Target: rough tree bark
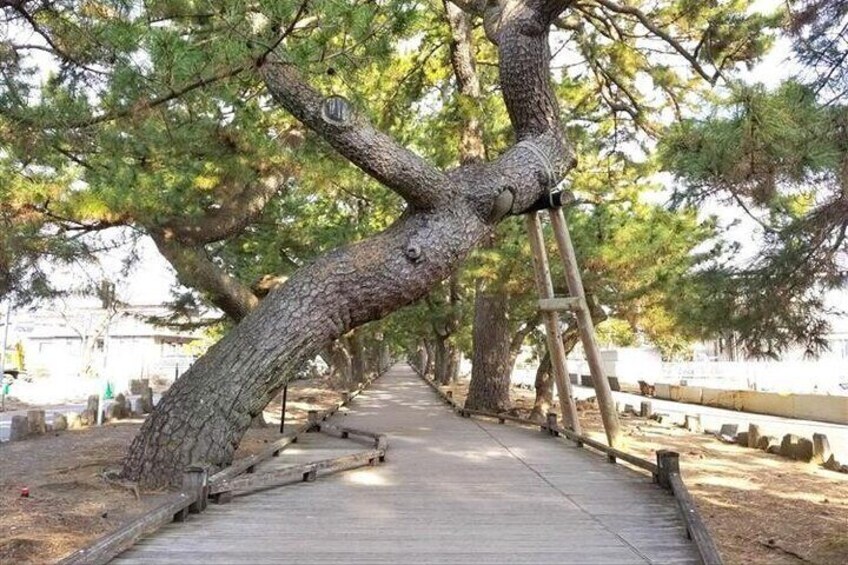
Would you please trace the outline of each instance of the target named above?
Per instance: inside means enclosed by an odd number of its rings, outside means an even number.
[[[287,282],[274,290],[228,334],[205,354],[167,391],[130,446],[122,474],[148,488],[178,483],[186,464],[227,465],[251,421],[303,363],[346,332],[424,297],[434,284],[448,277],[470,250],[503,216],[501,204],[507,200],[506,213],[521,214],[551,189],[574,164],[574,155],[559,122],[559,111],[550,83],[548,33],[552,22],[569,3],[561,0],[509,0],[486,4],[487,33],[498,46],[501,89],[518,143],[492,162],[445,171],[437,169],[355,115],[343,124],[322,119],[323,96],[308,86],[294,67],[275,59],[262,61],[258,68],[275,100],[362,170],[407,200],[408,210],[386,231],[369,239],[329,253],[296,272]]]
[[[498,412],[507,410],[510,405],[510,396],[511,358],[510,345],[512,333],[508,317],[508,302],[502,294],[478,292],[475,301],[475,315],[473,329],[473,347],[472,376],[465,404],[465,408]]]
[[[534,406],[530,414],[530,419],[541,422],[545,421],[547,415],[551,410],[553,404],[554,392],[554,378],[551,363],[550,352],[546,350],[545,354],[541,360],[537,369],[534,386],[535,390]],[[568,353],[575,347],[579,340],[579,335],[577,329],[576,324],[571,324],[563,331],[562,338],[565,351]]]
[[[535,390],[534,406],[529,418],[541,422],[545,420],[547,414],[550,410],[553,402],[554,380],[551,364],[550,353],[546,351],[537,370],[534,386]],[[562,333],[562,341],[566,354],[570,353],[580,340],[576,319],[572,316]],[[590,314],[594,323],[599,324],[608,318],[607,314],[591,296],[587,294],[587,302]]]

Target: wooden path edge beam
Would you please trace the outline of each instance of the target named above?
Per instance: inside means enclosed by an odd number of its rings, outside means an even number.
[[[605,454],[609,463],[615,463],[620,460],[650,473],[659,486],[668,490],[674,495],[680,509],[688,535],[695,544],[701,562],[705,565],[724,565],[713,538],[705,524],[679,472],[679,453],[663,450],[657,450],[657,464],[588,437],[546,422],[542,423],[505,414],[499,414],[463,408],[434,382],[415,367],[410,365],[413,369],[455,412],[464,417],[475,416],[496,419],[501,423],[508,421],[531,427],[537,427],[556,436],[562,436],[575,442],[578,447],[589,447]]]
[[[205,507],[205,500],[198,505],[198,493],[194,490],[182,490],[171,493],[162,504],[116,529],[96,539],[91,543],[58,561],[58,565],[104,565],[131,547],[142,537],[150,534],[171,521],[184,519],[192,505],[201,508]],[[293,435],[282,438],[258,454],[243,459],[209,477],[205,489],[208,493],[216,483],[232,479],[278,453],[296,440],[299,435],[309,430],[309,424],[298,427]],[[388,370],[386,367],[383,371],[359,384],[354,390],[344,395],[342,401],[322,413],[320,420],[326,420],[362,392]],[[384,461],[387,443],[384,436],[385,447],[377,460]]]

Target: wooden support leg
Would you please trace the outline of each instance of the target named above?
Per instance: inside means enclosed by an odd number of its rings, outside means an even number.
[[[615,447],[621,444],[621,434],[620,425],[610,387],[601,362],[600,352],[594,334],[594,325],[585,298],[585,293],[578,267],[575,253],[562,209],[556,208],[549,211],[561,259],[564,265],[567,285],[571,296],[580,299],[581,305],[576,312],[579,331],[589,366],[597,399],[609,445]]]
[[[183,478],[183,489],[194,494],[196,498],[194,502],[189,507],[189,511],[195,514],[203,512],[207,506],[207,469],[203,466],[190,466],[184,471]]]
[[[679,462],[679,453],[668,450],[658,450],[656,453],[658,470],[657,481],[660,487],[670,490],[671,488],[670,475],[680,473]]]

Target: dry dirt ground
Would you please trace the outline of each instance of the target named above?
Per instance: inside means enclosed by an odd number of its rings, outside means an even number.
[[[840,565],[848,564],[848,475],[827,470],[816,465],[797,462],[757,450],[723,443],[708,434],[697,434],[675,425],[628,415],[621,415],[627,438],[626,450],[650,460],[655,460],[655,450],[670,449],[680,453],[681,473],[719,547],[726,564],[766,564],[770,565],[812,563]],[[579,402],[580,419],[586,433],[595,439],[605,440],[600,416],[593,402]],[[522,389],[512,389],[515,416],[528,417],[533,405],[534,392]],[[466,397],[467,381],[453,386],[453,396],[461,405]]]
[[[162,493],[142,493],[138,498],[131,490],[106,482],[101,475],[105,470],[118,467],[142,421],[120,421],[82,430],[50,434],[34,439],[0,445],[0,564],[52,563],[156,505]],[[323,410],[340,400],[340,395],[331,389],[323,378],[293,382],[288,391],[286,424],[296,425],[306,421],[306,410]],[[250,429],[236,456],[243,457],[259,450],[266,444],[279,438],[279,398],[265,412],[269,427]],[[29,498],[21,497],[24,487],[29,489]]]

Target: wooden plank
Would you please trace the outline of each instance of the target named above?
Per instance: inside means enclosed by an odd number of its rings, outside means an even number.
[[[141,537],[154,531],[173,520],[175,515],[195,502],[195,492],[179,492],[169,496],[166,501],[141,517],[128,523],[122,527],[98,539],[95,543],[72,554],[60,561],[58,565],[99,565],[107,563],[116,556],[130,547]]]
[[[261,451],[250,456],[235,460],[230,466],[225,468],[208,478],[209,485],[219,484],[229,480],[248,471],[248,469],[253,468],[259,463],[274,456],[296,441],[296,438],[308,429],[308,425],[300,425],[291,436],[287,436],[278,440]]]
[[[692,497],[679,474],[671,472],[669,479],[672,490],[681,510],[689,535],[694,542],[704,565],[722,565],[722,558],[707,527],[702,518]]]
[[[327,423],[365,430],[385,430],[391,434],[393,455],[390,465],[369,467],[323,478],[311,487],[274,489],[236,499],[233,504],[210,507],[200,522],[168,526],[119,557],[117,563],[299,563],[504,563],[698,563],[694,544],[687,539],[676,501],[643,476],[621,466],[604,464],[594,452],[552,442],[548,435],[482,418],[473,423],[466,419],[450,417],[441,400],[407,368],[394,370],[365,400]],[[346,443],[317,433],[304,438],[298,451],[262,464],[256,471],[261,474],[264,466],[285,465],[285,459],[309,457],[310,450],[338,449]]]

